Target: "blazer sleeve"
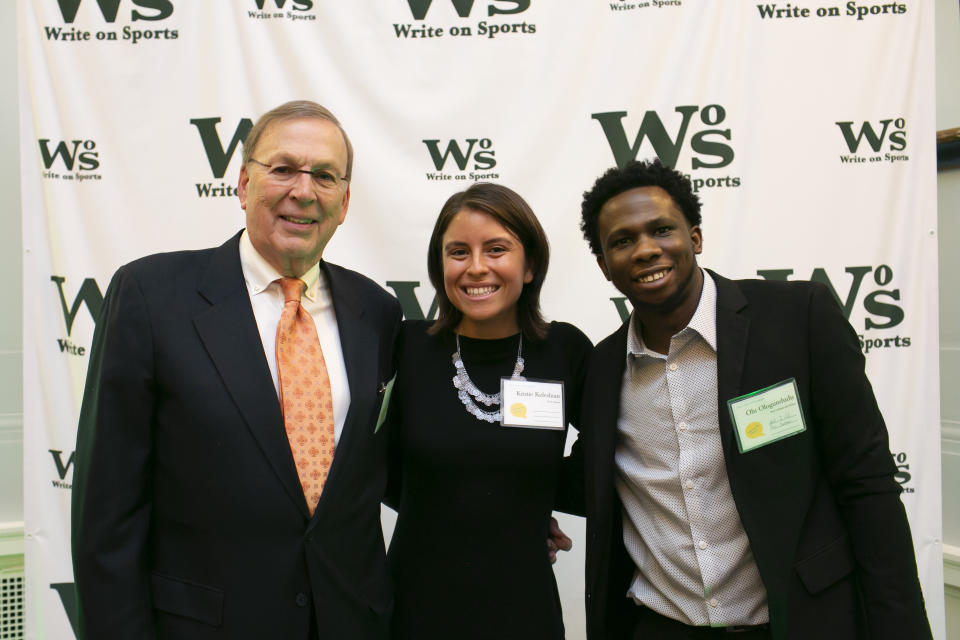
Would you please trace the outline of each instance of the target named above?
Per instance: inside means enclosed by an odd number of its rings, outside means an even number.
[[[567,415],[571,424],[578,432],[570,453],[562,462],[554,509],[574,515],[586,516],[585,491],[585,474],[583,445],[581,438],[584,427],[582,407],[588,366],[593,348],[593,344],[587,336],[577,329],[571,327],[571,337],[568,344],[564,344],[564,351],[568,354],[570,387],[567,393]]]
[[[809,310],[808,337],[810,348],[812,412],[817,425],[817,437],[823,453],[824,468],[849,535],[869,627],[868,637],[874,639],[927,638],[931,635],[918,578],[911,534],[900,496],[901,490],[894,478],[895,468],[891,458],[887,431],[864,369],[865,362],[855,333],[825,286],[814,286]]]
[[[72,500],[72,551],[78,603],[78,638],[105,639],[154,638],[146,559],[152,502],[151,472],[153,417],[155,402],[151,329],[147,305],[139,285],[125,268],[121,268],[110,283],[95,331],[78,427]]]

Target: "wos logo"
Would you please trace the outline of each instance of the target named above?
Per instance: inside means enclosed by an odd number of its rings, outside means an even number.
[[[385,284],[394,291],[397,299],[401,306],[404,319],[413,320],[435,320],[437,316],[438,306],[436,295],[433,296],[428,310],[425,314],[416,295],[416,289],[422,284],[418,281],[387,281]]]
[[[103,302],[103,296],[95,279],[91,278],[84,279],[72,303],[68,303],[64,290],[65,276],[52,275],[50,279],[57,287],[67,333],[67,337],[57,339],[57,344],[61,353],[67,355],[82,356],[86,355],[87,348],[83,346],[78,346],[70,340],[73,325],[81,306],[85,305],[95,323],[99,315]]]
[[[493,0],[487,4],[486,16],[491,16],[502,14],[515,14],[525,12],[530,6],[530,0]],[[415,20],[424,20],[434,0],[406,0]],[[459,16],[463,18],[470,17],[473,10],[474,0],[450,0]],[[503,8],[502,4],[515,5],[511,8]]]
[[[179,38],[177,29],[157,29],[143,30],[125,26],[119,32],[114,30],[100,30],[93,32],[75,28],[65,29],[61,27],[45,26],[45,33],[48,40],[71,42],[89,41],[94,39],[100,41],[112,41],[125,40],[134,44],[141,40],[171,40]],[[144,21],[153,22],[167,19],[173,14],[174,6],[170,0],[131,0],[132,7],[129,16],[131,22]],[[112,24],[116,22],[122,0],[96,0],[100,15],[105,23]],[[81,0],[56,0],[64,24],[73,24],[80,8]]]
[[[911,337],[901,335],[874,337],[874,330],[891,329],[900,325],[905,319],[904,309],[898,304],[901,299],[901,292],[899,288],[886,288],[892,283],[894,275],[891,267],[887,265],[880,265],[876,267],[866,266],[845,267],[845,272],[853,278],[843,298],[838,292],[824,268],[814,268],[809,280],[825,284],[842,309],[845,318],[850,319],[858,302],[862,305],[863,315],[863,333],[858,332],[861,349],[866,353],[875,348],[905,348],[911,346]],[[786,281],[794,273],[794,269],[770,269],[757,271],[758,275],[764,279]],[[880,287],[861,296],[861,291],[867,275],[873,273],[873,283]]]
[[[495,179],[499,178],[499,173],[488,172],[497,165],[493,143],[490,138],[467,138],[461,142],[455,139],[448,140],[445,146],[441,152],[441,139],[427,139],[421,140],[426,146],[433,164],[435,171],[427,171],[426,176],[428,180],[483,180]],[[443,172],[447,169],[447,162],[452,159],[459,172],[452,175]],[[487,173],[480,173],[476,171],[487,171]],[[471,170],[467,174],[468,166]]]
[[[66,481],[67,475],[73,465],[75,452],[71,451],[66,461],[63,460],[63,450],[48,450],[52,457],[59,479],[52,480],[53,488],[72,489],[72,483]]]
[[[172,15],[174,8],[171,0],[130,0],[134,7],[130,13],[131,21],[156,21],[165,19]],[[121,0],[96,0],[96,3],[105,22],[112,23],[116,22]],[[82,0],[56,0],[64,22],[69,24],[74,22]],[[143,13],[139,9],[153,10],[153,13]]]
[[[901,298],[900,288],[891,289],[887,288],[893,281],[893,270],[887,265],[881,265],[876,267],[866,266],[845,267],[845,272],[853,278],[842,298],[824,268],[820,267],[814,269],[808,280],[825,284],[841,308],[845,318],[849,321],[859,301],[864,313],[863,332],[858,334],[861,349],[866,353],[875,348],[905,348],[911,346],[911,337],[898,335],[877,337],[866,337],[869,332],[897,327],[905,320],[904,309],[898,304]],[[794,269],[776,269],[757,270],[757,275],[767,280],[787,281],[794,273]],[[631,312],[625,297],[611,297],[621,321],[626,321]],[[867,275],[873,273],[873,283],[880,287],[861,295]]]
[[[675,133],[671,135],[657,110],[645,111],[638,130],[631,143],[622,120],[629,114],[625,111],[618,111],[594,113],[590,116],[599,122],[617,166],[622,167],[637,158],[646,141],[663,164],[675,169],[692,127],[698,129],[690,135],[691,170],[727,168],[733,161],[735,156],[734,148],[728,143],[732,140],[731,128],[722,126],[727,116],[726,108],[718,104],[711,104],[701,108],[695,105],[676,106],[674,110],[681,117]],[[704,187],[739,187],[741,183],[740,176],[729,176],[718,177],[691,177],[695,192]]]
[[[890,153],[905,151],[907,143],[906,120],[901,117],[881,120],[876,125],[868,121],[861,122],[858,133],[854,132],[854,121],[843,121],[835,123],[840,129],[849,154],[840,154],[841,163],[894,162],[910,160],[906,153]],[[853,155],[860,153],[861,145],[865,140],[873,154],[865,155]],[[886,144],[887,152],[880,154]]]
[[[92,172],[100,167],[99,153],[96,149],[96,142],[91,139],[66,141],[61,140],[56,142],[51,152],[51,139],[38,139],[39,148],[45,169],[42,175],[47,179],[56,179],[80,182],[86,180],[102,180],[102,175]],[[58,169],[66,173],[60,173],[52,169],[59,159]]]
[[[434,0],[406,0],[414,20],[422,23],[415,26],[411,23],[393,23],[396,38],[440,38],[446,35],[455,36],[481,36],[490,39],[502,34],[532,34],[536,32],[536,25],[526,22],[518,23],[490,22],[483,20],[472,25],[466,24],[456,24],[438,27],[436,23],[423,24]],[[485,17],[520,14],[529,9],[532,0],[491,0],[486,4]],[[456,15],[460,18],[470,18],[474,9],[475,0],[450,0]]]
[[[216,126],[221,122],[221,117],[191,118],[190,123],[196,127],[213,176],[217,179],[222,179],[237,149],[249,133],[253,125],[252,121],[248,118],[240,119],[226,148],[223,144]],[[230,197],[236,195],[236,188],[222,180],[217,186],[214,182],[200,182],[195,184],[198,197],[202,198],[217,197]]]
[[[908,457],[906,452],[899,452],[895,453],[891,453],[892,458],[897,470],[893,475],[898,484],[900,484],[904,493],[915,493],[915,488],[906,485],[912,480],[912,475],[910,472],[910,465],[908,461]]]
[[[313,8],[313,0],[293,0],[288,2],[288,0],[271,0],[273,9],[267,0],[253,0],[258,10],[248,10],[248,17],[263,20],[272,19],[305,20],[309,21],[316,20],[316,16],[305,13]]]
[[[639,10],[652,8],[659,9],[666,7],[677,7],[682,6],[681,0],[617,0],[609,2],[609,9],[614,12]]]

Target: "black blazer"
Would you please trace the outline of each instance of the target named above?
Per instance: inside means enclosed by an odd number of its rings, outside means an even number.
[[[825,286],[806,282],[731,281],[711,273],[717,285],[717,335],[719,428],[733,497],[767,591],[773,639],[806,640],[810,638],[869,639],[930,638],[930,632],[917,575],[912,542],[889,449],[887,432],[867,378],[857,337]],[[586,594],[588,637],[592,640],[628,637],[632,601],[624,597],[635,570],[622,540],[622,507],[614,487],[614,454],[628,323],[596,346],[588,373],[582,420],[585,458],[587,523]],[[808,431],[743,454],[739,453],[726,402],[730,399],[791,378],[796,379]]]
[[[73,495],[73,552],[82,639],[307,639],[312,608],[321,622],[321,637],[368,639],[387,638],[392,599],[380,523],[380,503],[386,480],[386,433],[375,433],[384,382],[393,376],[392,349],[401,314],[397,301],[369,279],[338,266],[320,262],[332,292],[351,395],[350,407],[324,491],[312,519],[299,483],[241,269],[237,234],[219,248],[149,256],[120,268],[109,286],[94,336],[78,432]]]

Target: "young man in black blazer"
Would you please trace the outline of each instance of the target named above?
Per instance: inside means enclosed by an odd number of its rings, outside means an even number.
[[[245,141],[238,191],[247,227],[218,248],[153,255],[121,267],[110,284],[96,329],[79,425],[73,497],[73,551],[79,610],[79,637],[91,640],[214,639],[235,640],[343,638],[377,640],[388,638],[392,598],[380,523],[380,503],[386,483],[386,434],[377,427],[384,385],[393,376],[393,344],[401,314],[398,302],[365,276],[321,260],[324,247],[345,218],[349,202],[352,148],[336,117],[317,103],[300,101],[284,104],[259,118]],[[330,382],[320,402],[333,408],[323,419],[337,446],[321,494],[308,504],[281,413],[274,346],[284,298],[279,278],[299,278],[304,291],[298,307],[312,318]]]
[[[629,321],[595,348],[584,393],[583,438],[587,511],[586,594],[588,636],[591,640],[676,638],[807,639],[930,638],[909,529],[889,450],[887,432],[868,380],[856,335],[825,286],[807,282],[732,281],[698,266],[696,256],[701,252],[700,203],[687,178],[654,160],[609,170],[584,196],[581,227],[603,273],[631,302],[634,309]],[[755,418],[743,418],[746,400]]]

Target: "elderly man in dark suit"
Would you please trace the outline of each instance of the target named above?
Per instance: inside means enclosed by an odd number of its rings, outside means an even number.
[[[636,162],[604,174],[584,196],[581,227],[604,275],[633,303],[631,319],[595,348],[584,393],[583,436],[587,504],[586,599],[589,639],[732,638],[747,639],[918,639],[930,637],[909,530],[889,450],[887,433],[867,377],[856,336],[825,286],[806,282],[732,281],[698,266],[696,257],[701,251],[700,204],[686,177],[656,162]]]
[[[386,639],[392,602],[379,517],[385,478],[386,434],[378,429],[385,384],[393,375],[392,348],[401,313],[397,302],[368,278],[320,259],[325,246],[345,218],[350,198],[351,144],[335,116],[318,104],[297,100],[261,116],[245,140],[238,192],[247,227],[218,248],[150,256],[121,267],[111,282],[96,329],[79,425],[73,507],[73,554],[80,614],[80,636],[91,640],[204,639]]]

